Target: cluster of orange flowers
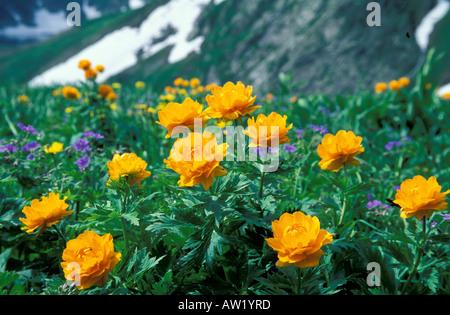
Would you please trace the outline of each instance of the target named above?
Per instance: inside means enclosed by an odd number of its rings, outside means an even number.
[[[401,77],[400,79],[396,80],[392,80],[388,83],[382,82],[380,82],[375,85],[374,89],[376,93],[381,93],[385,91],[389,88],[394,91],[397,91],[401,89],[410,85],[410,79],[406,77]]]
[[[78,68],[81,69],[85,71],[85,77],[87,80],[92,79],[96,79],[98,73],[104,71],[104,66],[100,64],[93,68],[92,67],[91,61],[84,59],[79,61]]]

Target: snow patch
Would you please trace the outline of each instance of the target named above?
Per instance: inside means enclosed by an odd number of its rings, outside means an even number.
[[[87,19],[95,19],[101,16],[102,15],[100,11],[98,11],[96,7],[92,6],[91,7],[87,1],[84,1],[81,7],[82,7],[83,12],[85,15]]]
[[[10,38],[21,40],[42,40],[65,30],[69,28],[66,21],[66,11],[51,12],[44,8],[39,8],[35,13],[34,18],[35,26],[31,26],[23,24],[19,24],[14,26],[10,26],[0,30],[0,35]]]
[[[446,15],[450,8],[450,2],[447,0],[439,0],[437,5],[430,11],[426,15],[422,20],[417,29],[415,34],[416,40],[418,45],[422,51],[426,51],[428,47],[429,41],[430,36],[433,30],[436,23],[438,22]]]
[[[145,1],[143,0],[129,0],[129,5],[130,9],[134,10],[137,9],[138,9],[144,6],[145,5]]]

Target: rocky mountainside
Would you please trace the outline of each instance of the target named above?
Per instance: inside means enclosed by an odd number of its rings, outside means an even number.
[[[176,75],[195,75],[208,82],[220,82],[239,79],[245,82],[250,82],[260,90],[272,90],[276,85],[279,73],[291,73],[294,81],[303,83],[298,90],[304,93],[351,93],[360,88],[366,88],[378,81],[387,80],[411,74],[419,59],[421,52],[414,39],[414,32],[423,17],[434,5],[434,1],[380,1],[382,12],[382,27],[369,27],[366,22],[366,18],[369,13],[366,9],[367,1],[338,0],[334,1],[322,0],[311,1],[305,0],[254,0],[250,1],[228,0],[217,6],[210,6],[198,20],[196,30],[190,37],[205,36],[200,55],[192,55],[186,60],[175,65],[169,65],[164,62],[167,52],[154,56],[123,72],[117,79],[144,77],[163,84]],[[413,35],[406,37],[407,32]]]
[[[148,5],[130,12],[118,13],[118,8],[128,1],[115,0],[116,13],[105,13],[81,27],[69,30],[40,43],[23,47],[13,53],[0,55],[3,61],[0,65],[0,82],[27,82],[41,73],[59,64],[117,31],[127,27],[134,29],[143,45],[134,47],[123,41],[105,51],[106,57],[112,50],[123,56],[132,53],[135,60],[128,66],[107,79],[125,82],[136,80],[144,80],[158,87],[171,84],[176,77],[198,77],[204,82],[243,81],[261,91],[272,91],[277,88],[279,73],[292,74],[292,80],[300,83],[297,93],[352,93],[359,89],[371,88],[374,83],[397,78],[404,75],[411,75],[423,54],[414,37],[415,31],[423,18],[436,4],[438,0],[377,0],[381,7],[381,27],[369,27],[366,22],[368,1],[340,0],[214,0],[195,0],[203,6],[191,29],[188,40],[202,44],[182,58],[174,62],[170,60],[175,45],[171,39],[187,27],[180,22],[183,18],[162,19],[165,26],[159,30],[158,37],[146,38],[138,28],[148,22],[147,18],[161,6],[180,3],[186,0],[150,1]],[[430,45],[441,42],[448,32],[440,30],[439,36],[433,36]],[[28,62],[31,58],[40,58],[40,64]],[[99,1],[89,1],[98,5]],[[20,72],[17,67],[25,67]],[[445,45],[440,49],[448,49]]]

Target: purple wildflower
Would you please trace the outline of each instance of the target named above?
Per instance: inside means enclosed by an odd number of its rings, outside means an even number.
[[[6,143],[6,141],[4,140],[0,140],[0,145],[2,143]]]
[[[386,209],[390,209],[391,207],[391,206],[384,204],[381,201],[377,200],[371,200],[366,204],[366,208],[369,209],[371,209],[376,207],[380,207]]]
[[[444,220],[450,220],[450,214],[438,214],[442,216]]]
[[[403,139],[405,140],[403,141],[410,141],[413,139],[411,137],[407,136],[406,135]]]
[[[250,148],[250,150],[251,153],[256,153],[257,155],[262,157],[266,155],[266,153],[267,153],[265,148],[259,147],[254,147]]]
[[[13,144],[9,144],[5,145],[1,145],[0,148],[0,152],[6,152],[15,153],[17,150]]]
[[[373,199],[372,195],[369,193],[368,192],[367,197],[370,201],[371,200]]]
[[[302,138],[304,131],[304,129],[299,129],[294,131],[297,133],[298,137],[298,138]]]
[[[297,148],[295,146],[291,145],[286,145],[282,148],[287,152],[291,152],[290,153],[297,151]]]
[[[277,153],[279,152],[279,148],[277,147],[268,147],[268,152],[271,153]]]
[[[18,123],[17,125],[22,131],[37,135],[38,133],[33,126],[30,125],[26,126],[22,123]]]
[[[27,159],[31,161],[34,160],[34,155],[31,153],[27,155]]]
[[[73,147],[78,151],[83,152],[87,152],[92,150],[90,146],[88,141],[84,139],[80,139],[76,141],[75,142],[72,146]]]
[[[39,143],[32,141],[34,142],[30,142],[24,145],[22,149],[24,151],[29,152],[36,149],[40,146]]]
[[[385,146],[385,149],[389,151],[395,146],[402,146],[403,144],[403,142],[399,141],[392,141],[388,142]]]
[[[104,137],[104,136],[98,133],[92,132],[94,131],[91,131],[83,133],[83,136],[87,138],[94,137],[92,138],[99,139],[103,139]]]
[[[74,163],[79,167],[80,171],[81,170],[88,167],[90,162],[90,157],[86,156],[84,156],[80,158]]]
[[[319,126],[311,124],[310,127],[312,130],[320,132],[322,134],[327,134],[328,132],[328,130],[323,126]]]

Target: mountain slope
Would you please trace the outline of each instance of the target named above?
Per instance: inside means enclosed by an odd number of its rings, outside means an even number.
[[[181,18],[167,16],[163,29],[157,22],[149,22],[148,17],[158,9],[179,3],[185,0],[161,0],[134,11],[103,16],[96,20],[88,21],[85,26],[71,30],[52,39],[3,58],[5,62],[0,65],[1,81],[25,82],[56,65],[61,64],[85,48],[97,43],[106,36],[127,26],[133,28],[134,35],[147,23],[158,30],[152,38],[138,37],[143,47],[133,47],[119,42],[109,49],[115,49],[119,55],[135,55],[133,63],[107,80],[124,82],[144,80],[157,87],[171,84],[176,77],[197,77],[206,83],[211,82],[240,81],[254,85],[256,89],[268,91],[277,88],[279,72],[291,73],[294,81],[303,83],[296,92],[301,93],[351,93],[360,88],[366,89],[375,83],[413,74],[422,53],[414,37],[415,30],[424,16],[438,2],[413,0],[407,2],[400,0],[379,0],[382,10],[382,27],[370,27],[366,24],[367,10],[365,1],[341,0],[332,1],[322,0],[254,0],[250,1],[230,0],[217,1],[201,0],[193,1],[199,4],[207,4],[193,25],[176,26]],[[183,58],[173,58],[178,34],[191,30],[185,44],[191,48]],[[436,35],[432,34],[430,46],[440,43],[447,34],[445,28],[437,27]],[[437,83],[442,83],[442,73],[437,73],[434,77]],[[448,49],[445,44],[441,44],[442,51]],[[37,65],[33,60],[43,60]],[[408,32],[412,38],[404,36]]]

